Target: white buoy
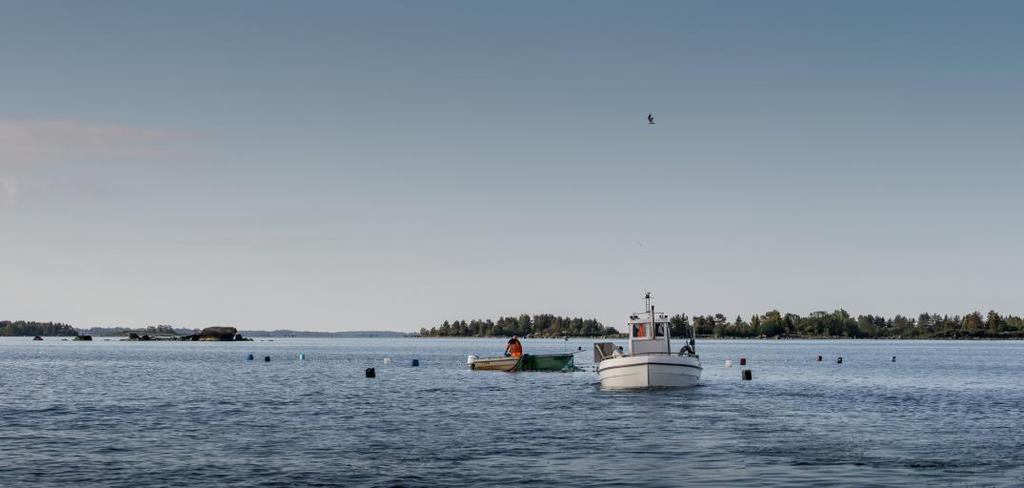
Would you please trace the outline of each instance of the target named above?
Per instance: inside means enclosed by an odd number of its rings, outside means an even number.
[[[725,368],[731,368],[732,366],[732,361],[730,360],[725,360],[725,365],[724,363]]]
[[[387,357],[386,356],[383,360],[383,363],[386,365],[390,365],[392,362],[391,358]]]

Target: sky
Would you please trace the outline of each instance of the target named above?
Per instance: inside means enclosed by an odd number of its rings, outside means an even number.
[[[870,1],[586,2],[98,1],[0,1],[0,319],[59,321],[77,326],[230,325],[244,329],[417,330],[443,321],[539,313],[597,318],[613,327],[641,309],[645,290],[666,313],[749,315],[775,309],[799,314],[843,308],[854,314],[966,313],[974,310],[1024,314],[1024,160],[1024,4],[1017,2]]]

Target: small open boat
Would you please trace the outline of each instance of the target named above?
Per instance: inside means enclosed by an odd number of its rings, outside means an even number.
[[[512,372],[517,371],[536,371],[555,372],[575,370],[573,354],[567,353],[563,354],[525,354],[518,358],[510,357],[480,358],[474,355],[468,356],[467,363],[471,370],[496,371]]]

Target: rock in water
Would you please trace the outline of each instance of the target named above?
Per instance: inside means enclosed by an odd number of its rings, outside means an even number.
[[[243,340],[235,327],[207,327],[198,334],[199,338],[198,340],[207,341],[226,341]]]

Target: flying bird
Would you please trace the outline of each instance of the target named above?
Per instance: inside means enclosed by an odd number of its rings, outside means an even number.
[[[654,125],[655,123],[653,115],[650,112],[647,117],[649,126],[650,125]]]

